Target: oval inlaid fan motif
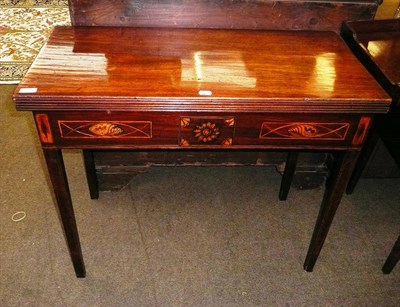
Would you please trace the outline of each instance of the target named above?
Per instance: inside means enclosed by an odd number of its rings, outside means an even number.
[[[113,136],[120,135],[122,132],[123,134],[123,129],[118,126],[114,124],[103,122],[105,123],[98,123],[89,127],[89,131],[99,136]]]
[[[315,126],[309,125],[299,125],[288,129],[289,133],[290,133],[295,136],[310,137],[317,135],[318,131],[318,130]]]

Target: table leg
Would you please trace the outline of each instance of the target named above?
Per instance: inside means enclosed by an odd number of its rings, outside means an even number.
[[[367,138],[361,152],[356,165],[353,172],[346,189],[346,194],[352,194],[362,174],[364,169],[368,162],[370,157],[374,150],[379,139],[379,135],[374,122],[373,124]]]
[[[312,272],[315,264],[323,245],[333,219],[354,168],[359,152],[341,152],[336,154],[336,157],[334,166],[331,170],[331,173],[326,183],[326,189],[312,237],[306,259],[304,265],[304,269],[309,272]]]
[[[93,152],[92,150],[83,150],[83,156],[86,174],[87,181],[89,189],[91,199],[98,199],[99,195],[98,180],[95,167],[95,163],[94,159]]]
[[[400,259],[400,236],[399,236],[388,257],[385,262],[384,266],[382,268],[382,272],[385,274],[389,274],[393,269],[396,265]]]
[[[49,174],[55,195],[66,237],[71,258],[75,271],[77,277],[85,277],[86,273],[78,233],[71,197],[62,155],[61,150],[57,149],[51,149],[43,148],[44,156],[46,161]]]
[[[287,160],[285,166],[284,172],[281,183],[279,194],[279,200],[286,200],[288,195],[293,178],[296,168],[299,152],[297,151],[289,151],[288,153]]]

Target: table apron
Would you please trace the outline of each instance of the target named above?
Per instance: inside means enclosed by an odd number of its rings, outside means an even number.
[[[357,150],[361,147],[371,122],[371,116],[363,114],[317,114],[297,113],[293,114],[275,113],[212,113],[194,112],[186,113],[178,112],[174,113],[152,112],[35,112],[34,116],[41,142],[43,147],[66,148],[108,148],[189,149],[238,149],[251,148],[345,150]]]

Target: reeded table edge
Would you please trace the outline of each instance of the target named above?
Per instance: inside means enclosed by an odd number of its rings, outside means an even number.
[[[162,98],[152,97],[140,97],[136,98],[130,97],[114,97],[110,98],[98,97],[83,98],[74,96],[70,97],[64,97],[56,99],[51,97],[40,97],[27,95],[22,98],[19,94],[13,97],[16,104],[16,109],[20,111],[55,111],[59,110],[80,111],[90,111],[94,110],[99,111],[105,110],[114,111],[122,110],[129,111],[156,111],[185,112],[185,111],[208,112],[286,112],[289,108],[291,112],[338,113],[386,113],[391,102],[391,98],[384,99],[370,100],[367,108],[364,100],[329,100],[328,106],[325,99],[315,100],[300,99],[296,100],[282,99],[263,99],[255,98],[242,99],[210,98],[206,99],[186,98],[174,98],[166,97]],[[34,101],[41,101],[40,107],[34,103]],[[76,102],[84,102],[84,104],[79,104]]]

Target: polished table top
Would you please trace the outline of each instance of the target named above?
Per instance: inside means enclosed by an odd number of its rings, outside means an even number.
[[[378,20],[371,22],[361,21],[348,23],[348,25],[353,32],[353,40],[361,45],[367,55],[371,57],[371,58],[391,83],[400,86],[400,19],[394,19],[392,20]]]
[[[387,19],[385,20],[361,21],[344,22],[342,26],[341,35],[353,52],[370,73],[379,83],[385,91],[389,94],[392,99],[392,103],[390,113],[400,113],[400,19]]]
[[[364,44],[369,53],[376,63],[381,69],[392,83],[400,85],[400,27],[398,32],[385,32],[375,33],[375,35],[360,34],[359,37],[360,41]]]
[[[337,112],[385,112],[387,108],[387,96],[348,49],[339,36],[332,32],[307,32],[232,30],[173,29],[150,28],[56,27],[46,46],[40,53],[26,76],[17,88],[16,101],[18,110],[106,109],[143,110],[188,110],[219,111],[223,110],[262,111],[285,110],[289,107],[292,111]]]

